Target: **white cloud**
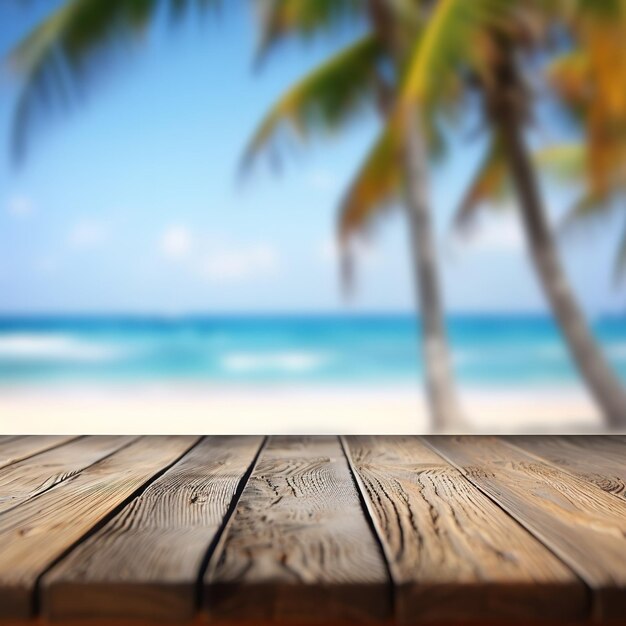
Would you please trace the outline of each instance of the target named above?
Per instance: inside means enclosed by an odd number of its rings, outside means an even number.
[[[163,255],[168,258],[174,260],[179,260],[189,255],[193,246],[193,239],[188,227],[178,225],[170,227],[163,233],[160,244],[160,248]]]
[[[517,214],[511,211],[505,213],[486,215],[480,219],[472,226],[470,231],[461,235],[454,235],[452,242],[455,249],[466,250],[473,253],[486,254],[519,254],[525,250],[525,244],[523,232]]]
[[[318,191],[335,191],[338,187],[338,179],[334,173],[326,170],[316,170],[308,174],[307,181],[311,188]]]
[[[223,246],[218,247],[201,259],[199,266],[200,273],[203,278],[212,282],[238,282],[255,278],[266,277],[275,274],[279,266],[279,256],[275,248],[267,244],[256,244],[243,247]]]
[[[22,195],[14,195],[9,199],[7,207],[8,213],[13,217],[20,219],[27,218],[32,215],[34,208],[32,201],[29,197]]]
[[[84,250],[96,248],[100,246],[106,242],[109,236],[109,228],[103,223],[95,220],[85,219],[78,222],[71,227],[68,237],[68,243],[72,248]]]
[[[164,231],[159,242],[159,248],[163,257],[178,264],[180,269],[205,281],[217,283],[231,283],[266,277],[275,274],[279,268],[279,254],[274,246],[264,242],[244,242],[235,240],[225,235],[213,233],[209,234],[193,234],[189,227],[182,225],[173,225]]]

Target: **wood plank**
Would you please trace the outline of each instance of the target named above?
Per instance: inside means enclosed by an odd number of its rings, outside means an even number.
[[[474,483],[547,545],[581,577],[594,590],[593,617],[601,619],[623,618],[626,613],[626,501],[605,492],[595,485],[557,468],[496,437],[437,437],[429,437],[428,442],[458,467]]]
[[[619,439],[595,436],[516,436],[506,437],[507,441],[532,454],[550,462],[584,479],[592,482],[605,491],[626,498],[626,442]]]
[[[32,615],[34,587],[38,577],[69,549],[156,474],[174,462],[198,441],[197,437],[169,437],[142,438],[60,484],[0,516],[0,618],[26,618]]]
[[[390,586],[382,554],[362,508],[354,481],[337,437],[272,437],[262,453],[205,574],[205,604],[212,619],[297,620],[351,620],[368,621],[386,619],[390,614]]]
[[[44,576],[41,586],[43,596],[42,607],[43,615],[50,619],[119,618],[184,620],[191,619],[195,613],[197,584],[204,558],[219,530],[240,482],[251,465],[263,441],[262,437],[207,437],[128,505],[114,518]]]
[[[10,436],[0,442],[0,468],[22,460],[70,441],[77,438],[75,436],[59,435],[51,435],[49,436]]]
[[[395,612],[398,622],[411,623],[432,619],[440,621],[498,619],[573,619],[583,617],[587,611],[586,591],[579,579],[548,550],[447,462],[416,437],[359,437],[347,437],[345,443],[385,552],[396,590],[395,597]]]
[[[133,441],[136,437],[104,436],[102,437],[83,437],[10,465],[0,470],[0,514],[40,494],[67,479]]]

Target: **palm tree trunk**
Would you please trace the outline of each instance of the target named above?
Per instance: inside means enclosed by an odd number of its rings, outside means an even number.
[[[463,427],[464,423],[459,404],[451,365],[450,352],[445,326],[437,262],[436,248],[428,196],[428,162],[427,151],[418,115],[412,110],[407,116],[406,132],[407,141],[404,155],[407,181],[405,206],[407,211],[415,273],[416,292],[421,315],[423,360],[426,378],[426,390],[430,406],[433,430],[440,432],[449,432]]]
[[[510,167],[516,191],[520,201],[524,228],[532,259],[553,312],[559,323],[577,367],[602,411],[609,426],[615,428],[626,426],[626,392],[596,342],[577,303],[559,258],[556,243],[550,228],[541,199],[535,172],[522,135],[523,124],[514,104],[509,100],[503,99],[496,118]]]
[[[421,314],[422,338],[421,348],[426,379],[425,386],[431,418],[431,429],[436,432],[449,432],[461,430],[466,426],[459,403],[451,365],[450,352],[445,326],[437,263],[436,249],[429,202],[428,179],[429,173],[427,147],[420,127],[421,119],[413,110],[407,116],[406,124],[407,142],[403,157],[407,182],[405,204],[410,234],[411,251],[413,258],[415,289],[418,307]],[[388,0],[369,0],[368,5],[371,22],[381,41],[385,43],[392,58],[396,59],[399,69],[402,65],[403,53],[392,3]],[[388,93],[380,92],[379,102],[385,119],[393,110],[394,103]]]

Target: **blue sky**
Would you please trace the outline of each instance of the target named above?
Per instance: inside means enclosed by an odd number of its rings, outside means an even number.
[[[336,203],[377,130],[376,116],[365,114],[342,135],[291,150],[279,175],[262,163],[242,186],[236,175],[242,149],[261,115],[286,86],[355,34],[351,33],[283,47],[274,53],[260,73],[252,70],[255,36],[253,18],[248,11],[232,7],[217,19],[189,20],[172,30],[159,24],[131,56],[116,64],[90,89],[85,102],[67,115],[54,116],[35,136],[26,162],[17,170],[9,159],[9,135],[20,82],[5,69],[0,78],[0,313],[109,312],[180,314],[192,312],[406,312],[414,307],[407,237],[401,212],[394,212],[381,222],[362,250],[357,293],[349,304],[342,298],[333,243]],[[484,219],[471,240],[460,242],[450,236],[450,218],[481,153],[482,143],[467,132],[453,138],[452,157],[435,171],[432,183],[446,301],[451,312],[545,311],[543,299],[529,267],[514,211]],[[562,240],[563,251],[572,280],[589,315],[625,310],[626,288],[616,289],[612,282],[612,259],[621,223],[616,219]],[[0,4],[0,51],[3,55],[51,7],[49,2]],[[563,211],[563,194],[549,193],[553,213]]]

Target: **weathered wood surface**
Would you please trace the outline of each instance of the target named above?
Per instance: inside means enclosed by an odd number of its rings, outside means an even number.
[[[578,476],[583,479],[594,483],[605,491],[618,495],[626,499],[626,441],[615,437],[589,436],[515,436],[506,438],[507,441]]]
[[[396,616],[400,622],[417,622],[432,619],[448,620],[519,619],[582,618],[586,609],[586,591],[576,576],[547,549],[446,461],[416,437],[370,437],[346,437],[346,445],[384,549],[396,589]]]
[[[54,447],[70,441],[77,438],[74,436],[62,436],[9,436],[3,437],[0,441],[0,468],[22,460]]]
[[[212,619],[275,619],[358,620],[363,622],[390,618],[390,592],[388,576],[380,549],[366,520],[353,478],[337,437],[272,437],[260,457],[204,578],[206,606]]]
[[[135,437],[104,436],[102,437],[83,437],[46,451],[38,455],[14,463],[0,470],[0,514],[44,492],[67,479],[133,441]]]
[[[564,624],[593,618],[626,620],[626,499],[623,492],[626,438],[361,437],[329,437],[272,437],[261,451],[261,437],[28,438],[15,436],[0,438],[0,507],[0,625],[39,613],[43,619],[77,625],[92,617],[110,624],[201,621],[253,623],[324,621],[343,622],[508,623],[521,620]]]
[[[435,449],[460,468],[463,474],[549,547],[583,579],[594,592],[594,617],[606,619],[623,619],[626,614],[626,502],[607,493],[592,483],[541,460],[496,437],[445,437],[439,436],[427,439]]]
[[[151,437],[140,439],[38,496],[0,515],[0,618],[27,618],[33,614],[35,583],[48,567],[142,486],[156,474],[177,460],[197,441],[198,437]]]
[[[262,437],[207,437],[128,505],[114,518],[44,576],[41,586],[43,595],[42,612],[49,619],[114,618],[131,618],[180,620],[191,619],[195,613],[197,582],[205,555],[221,526],[240,482],[252,463],[263,441]]]

